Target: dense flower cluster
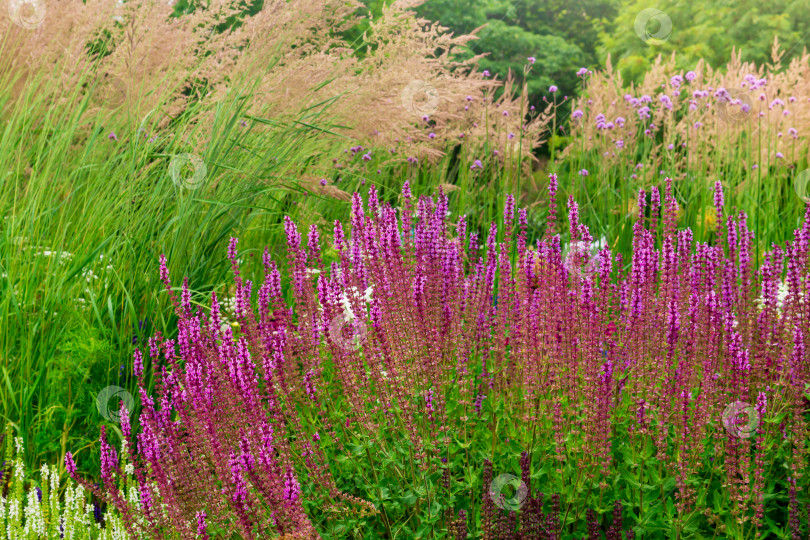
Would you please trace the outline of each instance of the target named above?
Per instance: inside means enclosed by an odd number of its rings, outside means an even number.
[[[774,462],[783,461],[792,495],[787,508],[793,533],[799,535],[806,510],[808,431],[804,393],[810,378],[808,354],[810,219],[784,247],[774,246],[757,273],[751,254],[752,234],[743,215],[725,216],[721,183],[715,187],[717,242],[694,244],[690,230],[676,230],[677,202],[667,178],[663,198],[657,187],[638,195],[641,219],[634,225],[633,259],[627,264],[606,246],[590,257],[585,249],[564,256],[557,228],[556,176],[551,176],[547,236],[530,246],[526,213],[508,196],[501,231],[493,222],[482,246],[463,216],[449,224],[447,196],[414,200],[406,183],[399,210],[381,202],[372,186],[366,207],[358,194],[353,197],[350,237],[336,221],[331,235],[336,260],[326,262],[318,228],[310,227],[306,244],[294,222],[286,220],[290,303],[285,301],[281,271],[265,252],[264,281],[257,291],[241,270],[234,238],[227,249],[235,277],[235,328],[221,325],[220,303],[212,293],[210,312],[193,311],[187,284],[176,298],[164,259],[160,273],[179,320],[177,339],[151,338],[149,356],[158,380],[155,398],[143,386],[144,357],[135,355],[142,407],[136,453],[126,413],[121,415],[124,443],[118,455],[101,436],[102,490],[77,480],[116,508],[130,535],[160,538],[230,531],[251,539],[270,533],[306,538],[318,536],[303,506],[304,490],[319,506],[365,508],[370,519],[389,531],[396,522],[393,506],[372,499],[376,490],[356,491],[336,474],[342,453],[365,442],[366,467],[376,475],[399,471],[403,489],[417,489],[433,473],[444,479],[425,495],[450,501],[444,525],[460,539],[475,530],[494,540],[535,534],[554,539],[570,521],[586,524],[592,539],[602,527],[614,539],[625,529],[622,513],[645,508],[638,478],[603,513],[594,513],[627,460],[643,460],[637,474],[657,476],[662,500],[675,498],[673,528],[697,519],[716,524],[707,499],[716,488],[706,477],[720,475],[729,511],[739,523],[761,528]],[[507,458],[513,442],[524,449],[519,469],[526,495],[505,502],[494,493],[496,466],[510,471]],[[464,481],[472,443],[486,447],[478,501],[469,499],[470,485]],[[572,198],[568,202],[570,245],[595,244]],[[585,506],[559,497],[571,483],[592,486]],[[780,300],[778,287],[783,276],[789,293]],[[70,453],[66,467],[76,476]],[[541,490],[554,494],[545,504]],[[502,407],[510,413],[494,421]]]

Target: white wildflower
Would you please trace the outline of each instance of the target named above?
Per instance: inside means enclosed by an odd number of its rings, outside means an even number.
[[[38,495],[35,487],[31,487],[27,496],[28,503],[25,509],[25,524],[23,532],[24,536],[34,535],[38,537],[44,537],[46,533],[46,525],[42,513]]]

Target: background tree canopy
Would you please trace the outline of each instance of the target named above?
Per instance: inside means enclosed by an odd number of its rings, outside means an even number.
[[[577,80],[575,74],[578,67],[598,65],[597,46],[600,33],[605,23],[616,16],[618,0],[585,0],[574,3],[563,0],[526,1],[522,0],[487,0],[480,2],[469,2],[465,0],[429,0],[417,10],[419,14],[428,19],[437,21],[457,33],[468,33],[483,26],[478,33],[479,39],[470,44],[472,54],[489,54],[480,63],[481,67],[504,79],[510,70],[520,80],[527,57],[535,57],[537,61],[528,82],[529,98],[533,103],[548,95],[548,88],[553,84],[559,87],[560,94],[570,96],[575,92]]]
[[[577,91],[575,72],[579,67],[599,68],[610,53],[615,66],[619,67],[626,82],[638,81],[657,55],[675,52],[680,67],[689,68],[702,58],[715,68],[726,64],[734,47],[745,42],[741,59],[762,64],[770,62],[773,40],[777,37],[785,54],[783,62],[800,54],[810,39],[810,11],[806,0],[775,0],[768,2],[753,0],[657,0],[479,0],[428,0],[417,9],[419,15],[442,24],[456,33],[468,33],[486,24],[478,33],[479,39],[470,44],[470,54],[489,53],[480,63],[481,68],[505,78],[509,69],[520,79],[527,56],[538,58],[528,84],[531,101],[535,102],[548,94],[548,87],[553,84],[559,87],[561,95],[572,95]],[[634,27],[638,16],[644,9],[657,9],[664,13],[671,23],[671,33],[661,45],[654,45],[639,38]],[[660,27],[661,20],[652,19],[646,27],[650,34],[667,31]],[[372,12],[379,9],[384,0],[365,0]]]
[[[625,80],[639,80],[657,54],[669,55],[675,52],[679,67],[686,68],[693,66],[701,57],[713,67],[719,67],[727,62],[733,49],[740,49],[740,44],[745,44],[741,49],[742,61],[753,61],[761,65],[771,61],[771,48],[776,36],[784,53],[783,64],[800,54],[810,39],[810,5],[806,0],[776,0],[765,2],[754,0],[703,0],[699,2],[678,0],[665,0],[652,3],[647,0],[623,0],[614,18],[599,36],[598,57],[601,62],[610,54],[614,64],[620,69]],[[639,38],[633,26],[639,13],[648,8],[661,10],[671,20],[671,34],[661,45],[650,45]],[[649,33],[666,32],[660,28],[661,21],[651,20],[647,29]]]

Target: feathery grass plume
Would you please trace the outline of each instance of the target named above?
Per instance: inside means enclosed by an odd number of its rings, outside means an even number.
[[[344,132],[367,146],[390,150],[395,159],[439,157],[450,142],[457,144],[460,136],[479,147],[505,141],[507,133],[522,133],[525,141],[519,151],[526,157],[539,145],[549,115],[529,115],[529,108],[516,97],[510,80],[497,104],[490,97],[500,84],[473,71],[475,58],[458,62],[453,53],[475,36],[452,36],[446,29],[417,17],[412,8],[420,2],[396,1],[383,8],[381,17],[369,22],[363,55],[341,35],[361,22],[362,3],[355,0],[274,0],[265,2],[254,13],[240,0],[216,0],[179,12],[172,2],[90,0],[81,3],[32,0],[43,16],[35,25],[20,27],[11,16],[0,18],[3,58],[0,67],[0,80],[14,80],[17,97],[39,72],[51,75],[50,84],[39,89],[55,104],[88,97],[85,119],[91,123],[109,117],[121,122],[124,111],[131,120],[156,115],[158,128],[166,128],[199,102],[221,101],[238,80],[252,79],[254,89],[244,114],[282,121],[291,119],[305,105],[316,118],[327,106]],[[200,142],[212,137],[210,124],[201,122]],[[507,109],[512,114],[507,118],[500,114]],[[439,136],[429,139],[428,129]]]

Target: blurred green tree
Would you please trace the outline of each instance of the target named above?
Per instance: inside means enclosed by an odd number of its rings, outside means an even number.
[[[603,62],[610,53],[613,65],[620,70],[625,81],[639,81],[657,54],[671,55],[675,51],[678,67],[689,69],[702,57],[714,68],[727,64],[733,49],[741,50],[742,60],[764,64],[770,62],[774,37],[778,37],[784,55],[783,64],[801,53],[810,41],[810,5],[807,0],[774,0],[767,2],[756,0],[703,0],[699,1],[659,0],[651,4],[648,0],[621,0],[621,6],[615,18],[600,35],[600,44],[597,50],[598,57]],[[660,43],[640,37],[637,30],[650,36],[661,38]],[[663,14],[655,17],[650,10],[657,10]]]
[[[537,59],[527,83],[530,102],[536,103],[544,97],[550,97],[548,90],[552,84],[558,87],[557,101],[566,95],[572,96],[577,90],[576,70],[581,67],[596,67],[598,39],[607,23],[615,14],[619,0],[581,0],[573,3],[568,0],[487,0],[476,2],[465,0],[428,0],[416,10],[422,17],[439,22],[456,33],[469,33],[480,28],[477,34],[479,39],[470,43],[470,54],[487,54],[479,66],[504,79],[510,70],[522,83],[523,69],[529,56]]]

